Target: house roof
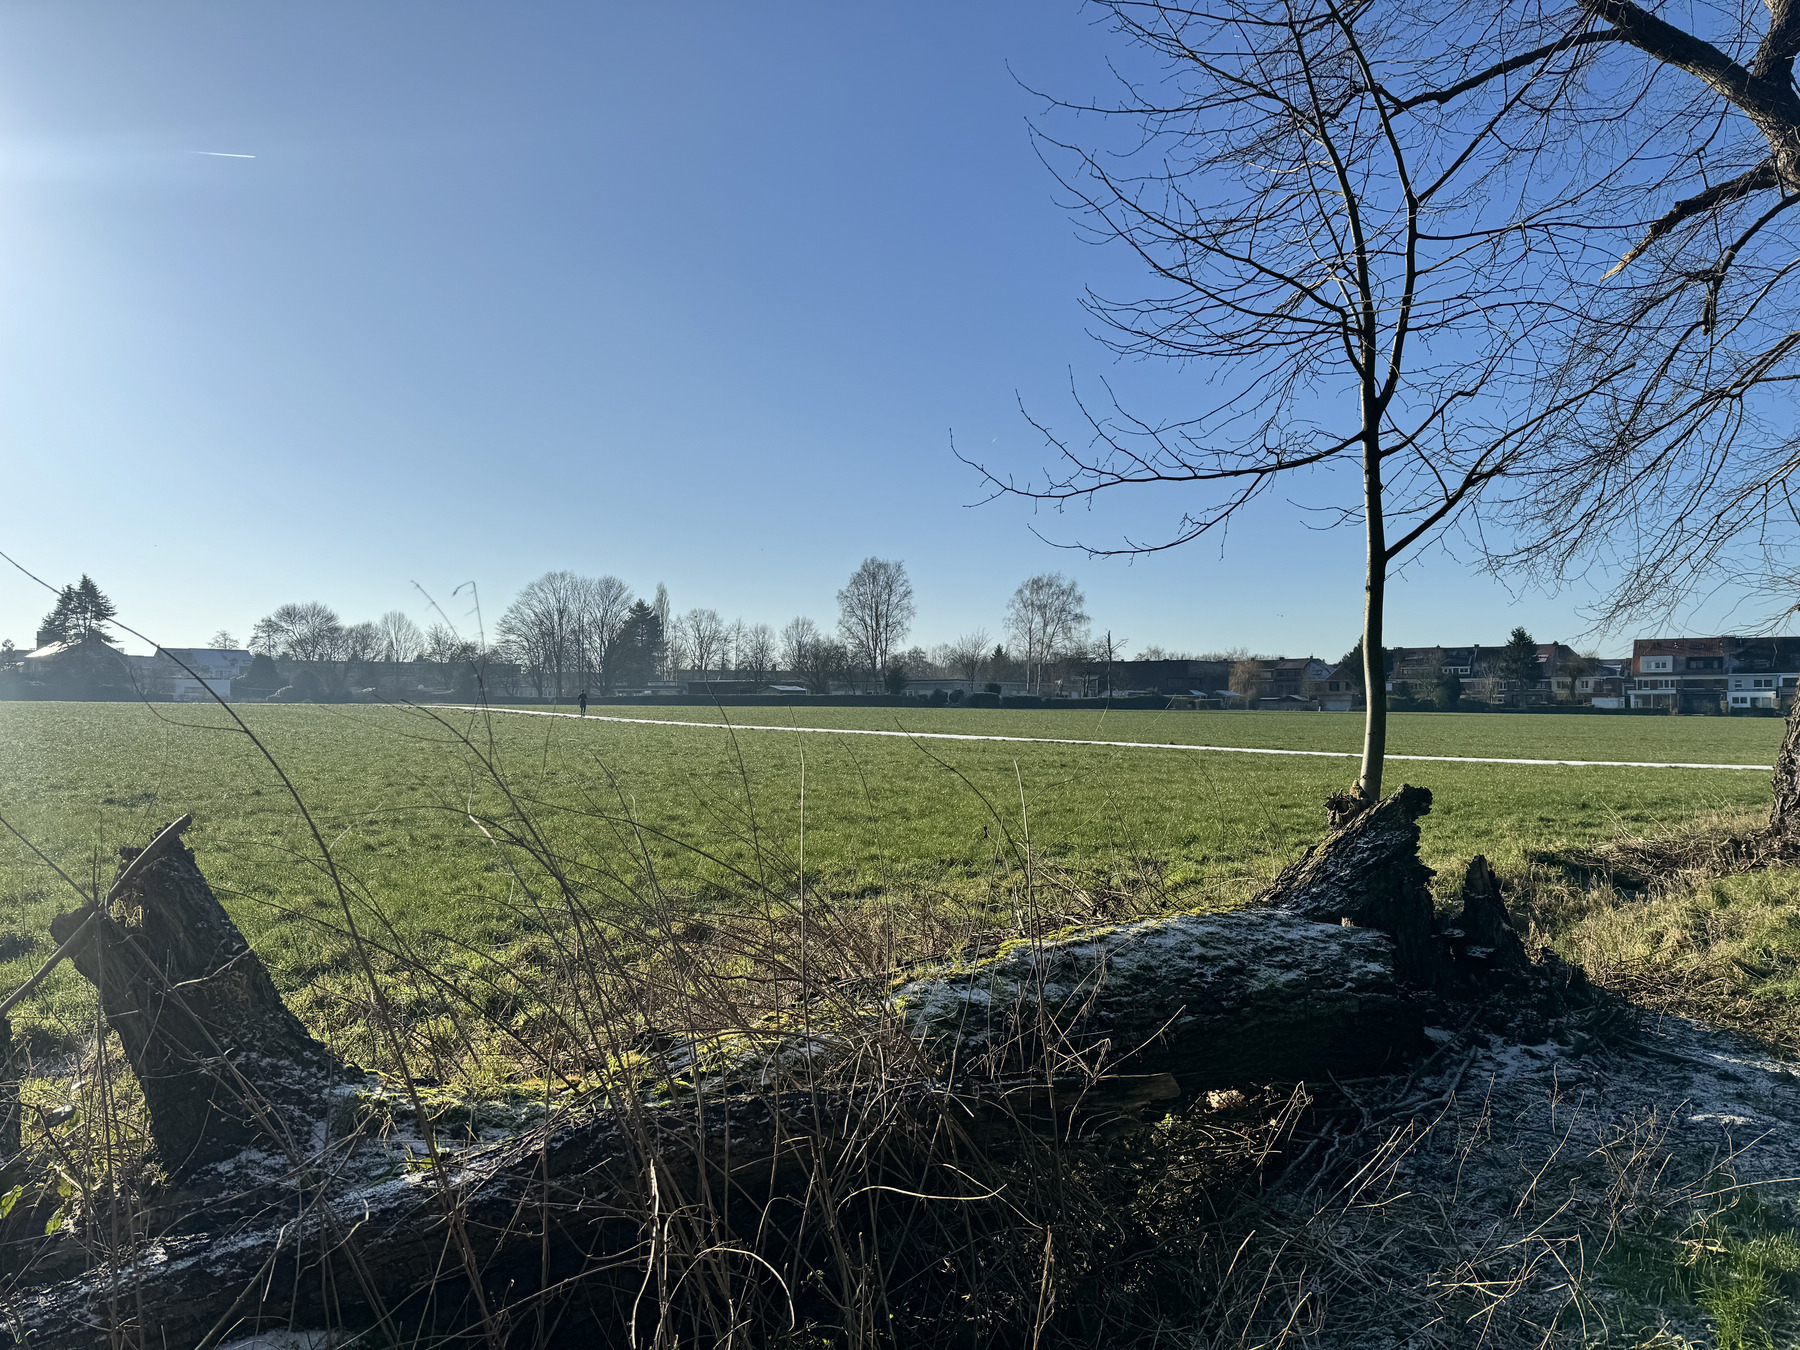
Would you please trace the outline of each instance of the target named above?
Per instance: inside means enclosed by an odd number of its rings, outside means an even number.
[[[224,657],[231,658],[241,663],[247,663],[254,660],[254,655],[246,649],[201,647],[175,648],[164,647],[157,650],[185,659],[193,658]]]
[[[47,644],[23,655],[22,660],[35,660],[48,659],[87,647],[97,646],[114,655],[123,655],[102,638],[91,636],[78,640],[63,640]]]

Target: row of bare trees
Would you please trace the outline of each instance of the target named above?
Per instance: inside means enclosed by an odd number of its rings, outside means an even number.
[[[639,601],[617,576],[587,577],[571,572],[549,572],[524,588],[505,610],[497,628],[498,650],[524,670],[541,695],[563,699],[582,691],[636,686],[680,672],[691,678],[765,681],[780,673],[821,694],[835,689],[898,690],[909,676],[950,676],[971,682],[1016,671],[1035,689],[1060,665],[1086,655],[1088,623],[1084,598],[1076,583],[1058,573],[1033,577],[1019,587],[1007,609],[1006,628],[1013,647],[993,643],[982,629],[928,651],[903,646],[918,612],[913,588],[903,561],[865,558],[837,594],[838,615],[830,627],[801,614],[777,630],[766,623],[727,618],[710,606],[672,613],[666,588],[658,585],[654,603]],[[630,662],[619,658],[618,643],[625,633],[632,633]]]
[[[904,645],[917,613],[913,589],[903,562],[869,557],[837,593],[838,616],[830,628],[802,614],[780,627],[727,618],[708,606],[672,613],[666,586],[657,585],[652,599],[641,599],[616,575],[588,576],[565,570],[545,573],[522,588],[499,617],[491,648],[439,621],[426,630],[398,610],[371,622],[347,624],[323,602],[283,604],[255,624],[250,650],[295,661],[345,663],[506,663],[540,696],[562,700],[676,677],[747,680],[760,684],[780,674],[819,694],[843,689],[899,692],[908,678],[956,679],[971,687],[988,682],[1019,684],[1036,693],[1094,684],[1095,673],[1124,658],[1123,643],[1109,632],[1093,638],[1084,593],[1063,573],[1038,574],[1020,584],[1007,603],[1001,638],[980,627],[929,649]],[[223,633],[215,645],[233,645]]]
[[[477,647],[443,622],[424,630],[402,611],[389,611],[376,620],[346,624],[330,606],[316,601],[283,604],[255,624],[247,649],[255,653],[301,661],[357,663],[375,662],[404,663],[419,660],[448,663],[469,658]],[[213,637],[214,646],[232,646],[230,635],[222,631]]]

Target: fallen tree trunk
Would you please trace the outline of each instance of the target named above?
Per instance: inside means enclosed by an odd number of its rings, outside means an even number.
[[[500,1344],[544,1290],[622,1290],[649,1280],[660,1214],[706,1227],[709,1250],[752,1241],[814,1202],[823,1159],[855,1157],[864,1190],[916,1192],[919,1159],[960,1160],[1007,1122],[1068,1134],[1160,1101],[1248,1085],[1372,1072],[1412,1062],[1444,1005],[1426,987],[1457,962],[1448,939],[1433,930],[1416,825],[1430,794],[1406,788],[1352,820],[1285,873],[1260,906],[1232,913],[1179,915],[1012,946],[981,962],[906,983],[870,1011],[868,1026],[822,1034],[771,1028],[681,1065],[693,1095],[657,1104],[648,1096],[573,1109],[522,1136],[449,1155],[441,1167],[393,1169],[421,1141],[319,1133],[304,1161],[263,1167],[259,1182],[227,1156],[264,1157],[268,1113],[294,1121],[293,1084],[341,1079],[348,1072],[299,1030],[184,850],[143,874],[137,923],[107,927],[77,964],[97,980],[135,1069],[202,1095],[206,1110],[152,1109],[159,1145],[185,1159],[215,1159],[211,1175],[239,1191],[210,1210],[186,1200],[158,1237],[72,1280],[15,1292],[0,1323],[29,1329],[33,1347],[100,1347],[118,1332],[172,1346],[207,1344],[269,1326],[355,1325],[470,1332]],[[910,1073],[871,1084],[843,1071],[865,1037],[902,1034],[912,1044]],[[145,1018],[188,987],[205,991],[208,1012]],[[1469,912],[1492,940],[1499,892],[1478,887]],[[218,1010],[241,1004],[257,1014],[235,1037]],[[269,1083],[277,1100],[247,1110],[237,1092]],[[301,1068],[259,1067],[240,1051],[254,1040],[259,1053]],[[197,922],[199,938],[174,930]]]

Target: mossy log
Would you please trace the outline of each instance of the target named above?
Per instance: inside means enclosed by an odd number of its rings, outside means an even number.
[[[185,850],[145,874],[132,918],[106,920],[77,965],[100,985],[106,1009],[147,1089],[159,1150],[188,1161],[189,1193],[128,1264],[104,1264],[53,1284],[15,1287],[0,1313],[0,1326],[28,1329],[32,1347],[101,1347],[116,1337],[191,1346],[274,1326],[385,1325],[392,1337],[452,1329],[505,1341],[542,1287],[592,1299],[645,1278],[637,1256],[649,1211],[768,1214],[773,1197],[806,1195],[818,1157],[854,1146],[858,1157],[903,1155],[907,1142],[930,1139],[934,1158],[1002,1117],[1064,1132],[1165,1099],[1218,1089],[1401,1068],[1427,1046],[1425,1027],[1443,1016],[1442,998],[1406,975],[1408,926],[1429,872],[1417,861],[1418,820],[1430,794],[1404,788],[1310,850],[1255,907],[1231,913],[1185,914],[1013,945],[988,959],[904,983],[871,1008],[870,1024],[917,1046],[916,1071],[874,1089],[837,1075],[828,1091],[804,1085],[831,1043],[772,1034],[691,1098],[576,1108],[517,1136],[450,1155],[441,1168],[392,1166],[396,1138],[355,1140],[320,1130],[306,1165],[269,1165],[255,1187],[226,1155],[267,1158],[269,1119],[295,1120],[297,1089],[353,1075],[300,1029]],[[237,1188],[212,1207],[194,1203],[193,1186],[213,1176]],[[1473,912],[1489,938],[1499,895],[1479,888]],[[1435,960],[1454,961],[1446,936],[1426,931]],[[243,1085],[269,1093],[270,1104],[248,1110]]]

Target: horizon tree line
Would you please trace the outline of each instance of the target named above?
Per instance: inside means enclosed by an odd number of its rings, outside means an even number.
[[[1084,595],[1072,580],[1056,572],[1027,578],[1008,601],[1002,642],[980,627],[934,646],[899,649],[916,611],[904,564],[870,557],[838,594],[840,616],[834,632],[802,614],[775,631],[766,623],[727,622],[712,608],[697,608],[670,617],[667,588],[659,583],[650,601],[635,597],[618,577],[585,578],[571,572],[549,572],[524,588],[505,611],[493,646],[462,636],[444,621],[423,629],[402,611],[390,610],[374,621],[347,624],[323,602],[284,603],[255,624],[248,649],[259,656],[342,667],[340,675],[379,663],[472,667],[455,678],[463,685],[478,682],[485,668],[497,677],[496,692],[523,693],[514,672],[541,697],[569,698],[583,690],[638,688],[678,675],[763,682],[783,674],[819,695],[843,688],[901,693],[908,678],[949,678],[999,691],[1005,682],[1033,691],[1114,688],[1114,668],[1127,660],[1125,640],[1108,630],[1092,636]],[[111,601],[86,574],[63,589],[38,630],[39,639],[110,642]],[[1131,661],[1198,660],[1226,663],[1230,691],[1248,697],[1264,682],[1271,657],[1242,647],[1199,653],[1147,645]],[[1501,676],[1517,689],[1531,682],[1537,656],[1528,632],[1514,628]],[[1443,706],[1455,706],[1462,681],[1449,680],[1429,691]],[[233,634],[221,628],[208,643],[219,650],[237,647]],[[1338,664],[1339,670],[1363,666],[1360,641]],[[1591,652],[1576,659],[1583,674],[1596,663]]]
[[[523,587],[501,613],[491,644],[463,636],[443,621],[423,629],[401,610],[388,611],[377,620],[347,623],[332,607],[320,601],[283,603],[255,623],[247,648],[254,653],[297,661],[346,664],[510,663],[538,696],[566,701],[580,693],[639,687],[677,677],[763,681],[785,672],[817,694],[844,687],[864,692],[899,691],[910,676],[1021,683],[1036,693],[1066,682],[1070,668],[1093,657],[1084,595],[1074,580],[1060,573],[1038,574],[1022,582],[1006,604],[1002,641],[981,627],[928,649],[905,644],[917,615],[916,596],[903,561],[868,557],[836,594],[838,613],[830,628],[807,615],[796,615],[778,629],[701,606],[675,613],[664,585],[658,584],[651,598],[638,597],[617,575],[585,576],[569,570],[549,571]],[[1102,643],[1107,661],[1123,660],[1121,644],[1108,633]],[[219,631],[214,645],[231,646],[229,632]]]

